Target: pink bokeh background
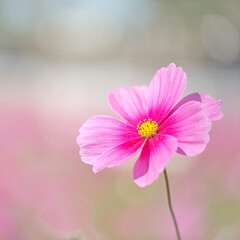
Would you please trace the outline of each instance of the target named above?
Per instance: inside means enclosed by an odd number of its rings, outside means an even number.
[[[222,99],[224,118],[214,123],[210,135],[211,139],[204,153],[196,157],[190,158],[176,154],[167,167],[170,182],[173,205],[183,240],[203,240],[240,239],[240,193],[239,189],[240,175],[240,111],[239,104],[240,82],[240,62],[239,43],[240,35],[239,2],[231,0],[218,5],[198,0],[194,4],[187,1],[135,1],[131,4],[127,1],[116,1],[112,3],[103,0],[101,5],[96,1],[49,1],[24,0],[24,6],[5,0],[0,3],[1,34],[0,45],[0,234],[0,240],[78,240],[82,239],[123,240],[176,239],[174,227],[168,208],[163,175],[149,187],[139,188],[132,180],[132,170],[135,158],[120,166],[94,174],[91,167],[81,162],[76,141],[80,126],[91,116],[98,114],[114,115],[107,104],[107,93],[111,90],[123,86],[148,85],[156,70],[173,62],[182,67],[188,76],[188,82],[186,95],[192,92],[206,92],[218,99]]]

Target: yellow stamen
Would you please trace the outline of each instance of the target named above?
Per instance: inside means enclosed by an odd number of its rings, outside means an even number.
[[[138,133],[140,135],[143,137],[151,137],[156,133],[158,128],[158,124],[154,121],[151,120],[153,119],[151,119],[146,120],[145,118],[144,122],[140,122],[137,127]]]

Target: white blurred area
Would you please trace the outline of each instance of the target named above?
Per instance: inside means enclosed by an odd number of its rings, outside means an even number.
[[[173,62],[182,67],[188,74],[188,84],[187,93],[194,91],[208,92],[218,98],[222,98],[227,105],[235,104],[240,88],[240,55],[239,51],[240,37],[240,2],[235,0],[225,1],[203,1],[131,0],[100,1],[94,0],[23,0],[19,1],[4,0],[0,1],[0,84],[1,90],[0,103],[11,102],[25,102],[44,108],[72,112],[78,112],[90,114],[109,112],[106,99],[106,95],[111,89],[123,86],[149,84],[154,72],[159,68]]]

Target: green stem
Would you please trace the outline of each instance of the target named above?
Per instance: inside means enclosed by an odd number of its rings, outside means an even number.
[[[166,186],[168,199],[168,203],[171,214],[175,227],[177,235],[178,240],[181,240],[178,227],[177,223],[173,210],[171,202],[170,190],[168,178],[167,173],[165,168],[164,170],[164,175]]]

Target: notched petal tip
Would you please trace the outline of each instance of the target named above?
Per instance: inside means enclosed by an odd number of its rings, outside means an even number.
[[[220,120],[223,116],[223,114],[221,108],[222,104],[222,100],[217,100],[213,97],[210,96],[210,95],[202,93],[199,93],[200,97],[201,97],[201,101],[209,119],[212,121]]]
[[[166,67],[169,68],[177,68],[175,63],[173,62],[172,62]]]
[[[173,107],[182,95],[186,87],[187,83],[187,74],[183,71],[181,67],[176,67],[175,63],[170,63],[167,68],[163,68],[159,69],[153,77],[152,81],[151,81],[149,89],[150,89],[149,106],[148,117],[153,118],[156,122],[160,122]]]
[[[173,71],[174,70],[179,71],[177,72],[184,74],[182,75],[186,76],[188,75],[184,72],[182,67],[181,66],[177,66],[176,64],[172,62],[173,63],[171,63],[165,68],[169,71]]]
[[[165,119],[165,120],[169,117],[179,108],[183,105],[191,101],[194,101],[202,103],[203,108],[206,113],[207,117],[212,121],[220,120],[223,116],[222,109],[221,111],[222,100],[217,100],[209,95],[207,94],[196,92],[186,96],[177,103],[168,114]]]

